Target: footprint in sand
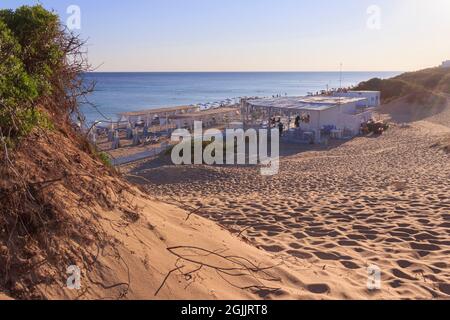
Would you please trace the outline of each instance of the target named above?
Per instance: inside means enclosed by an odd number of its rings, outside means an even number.
[[[414,281],[417,280],[417,279],[413,277],[398,269],[393,269],[392,272],[395,277],[400,278],[406,280]]]
[[[440,284],[439,285],[439,290],[443,293],[450,296],[450,284],[448,283],[442,283]]]
[[[307,290],[313,293],[318,294],[325,294],[330,293],[331,289],[330,288],[327,284],[312,284],[307,286]]]
[[[355,263],[350,261],[340,261],[341,264],[348,269],[355,270],[355,269],[359,269],[362,268]]]
[[[311,259],[313,256],[309,253],[296,250],[288,250],[287,253],[297,258],[302,259]]]
[[[405,260],[398,260],[397,263],[401,268],[405,269],[411,266],[413,263],[409,261]]]
[[[268,246],[263,245],[260,247],[266,251],[271,252],[279,252],[284,251],[284,248],[280,246],[276,245]]]
[[[353,259],[351,257],[341,256],[340,254],[336,253],[318,252],[313,252],[313,254],[317,256],[319,259],[326,260],[349,260]]]
[[[294,249],[300,249],[302,246],[296,243],[290,243],[289,246]]]
[[[416,250],[425,251],[437,251],[442,250],[440,249],[442,248],[437,245],[422,243],[410,243],[411,248]]]
[[[404,282],[398,279],[396,279],[390,282],[389,283],[390,286],[395,289],[401,287],[401,286],[403,283]]]
[[[350,240],[339,240],[338,243],[341,246],[358,246],[358,242]]]

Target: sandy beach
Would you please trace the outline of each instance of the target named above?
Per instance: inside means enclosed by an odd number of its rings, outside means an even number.
[[[300,277],[299,287],[304,293],[303,298],[352,299],[425,299],[450,297],[450,267],[448,263],[450,224],[450,163],[449,154],[439,146],[450,138],[450,106],[418,115],[413,109],[421,107],[399,101],[381,108],[382,117],[392,118],[393,124],[390,130],[381,136],[358,137],[352,140],[336,142],[326,147],[282,145],[281,173],[273,177],[262,177],[257,167],[215,166],[173,166],[168,159],[160,158],[138,162],[121,168],[133,182],[143,185],[149,195],[184,208],[197,208],[195,214],[212,220],[248,244],[267,252],[276,260],[281,261]],[[367,289],[367,268],[372,265],[379,267],[382,273],[382,290],[371,291]]]

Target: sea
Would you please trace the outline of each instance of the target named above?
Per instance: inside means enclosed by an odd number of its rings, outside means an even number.
[[[89,104],[82,104],[81,109],[86,118],[87,122],[117,120],[117,114],[121,112],[143,110],[164,107],[187,105],[199,105],[205,109],[225,103],[232,103],[237,102],[243,97],[269,97],[278,95],[301,96],[334,88],[353,86],[375,77],[382,78],[389,78],[402,73],[394,71],[384,72],[224,72],[176,72],[126,73],[110,73],[96,72],[83,74],[85,83],[95,83],[95,91],[87,97]]]

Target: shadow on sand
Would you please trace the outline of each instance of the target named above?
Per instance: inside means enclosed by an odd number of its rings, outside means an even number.
[[[198,165],[191,164],[185,165],[174,165],[169,153],[164,153],[159,156],[138,162],[133,165],[126,175],[128,180],[134,183],[141,184],[145,184],[152,183],[160,185],[165,185],[175,183],[185,183],[207,181],[211,179],[223,179],[232,178],[232,173],[218,173],[216,168],[247,168],[250,170],[255,170],[255,174],[259,174],[260,165],[254,165],[248,164],[248,157],[247,164],[243,165],[232,164],[216,165],[208,165],[204,164]],[[281,166],[284,158],[303,153],[312,152],[328,151],[338,147],[352,140],[332,140],[327,146],[323,145],[300,144],[284,142],[280,142],[280,150]],[[245,150],[248,152],[248,148]]]

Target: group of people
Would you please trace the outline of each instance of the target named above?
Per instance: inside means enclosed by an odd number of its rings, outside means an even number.
[[[272,95],[272,98],[279,98],[283,96],[280,94],[276,94],[278,95]],[[284,96],[287,96],[287,93],[285,93]]]
[[[282,136],[284,131],[284,125],[282,121],[281,122],[281,117],[277,117],[279,118],[277,119],[274,117],[273,116],[270,120],[270,127],[273,128],[278,128],[279,130],[280,136]]]
[[[300,122],[306,123],[310,123],[310,119],[311,120],[309,113],[308,115],[304,115],[300,116],[298,115],[295,120],[295,127],[298,128],[300,127]]]
[[[270,119],[270,127],[273,128],[278,128],[281,136],[283,135],[285,127],[280,117],[277,118],[273,117]],[[300,124],[301,122],[305,123],[309,123],[310,121],[310,115],[303,116],[297,115],[294,122],[295,126],[295,128],[300,128]]]

